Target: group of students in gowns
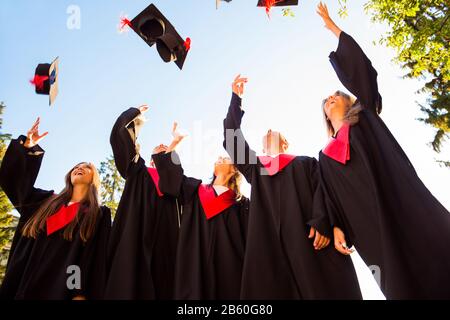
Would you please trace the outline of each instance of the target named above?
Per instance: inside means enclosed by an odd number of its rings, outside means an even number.
[[[98,173],[92,163],[79,163],[65,177],[66,186],[59,194],[34,187],[44,152],[38,144],[46,134],[39,135],[39,118],[27,134],[11,141],[0,167],[0,185],[20,215],[0,293],[1,299],[149,299],[153,300],[182,299],[208,300],[249,299],[362,299],[349,248],[354,245],[367,266],[377,265],[380,271],[380,288],[387,299],[450,299],[450,253],[445,249],[450,240],[450,215],[422,183],[406,155],[380,117],[382,102],[377,83],[377,72],[355,40],[334,24],[325,5],[319,4],[318,11],[326,25],[339,39],[338,49],[328,57],[342,85],[357,99],[339,90],[322,101],[322,107],[331,141],[319,152],[319,159],[287,153],[289,144],[281,133],[269,130],[263,138],[264,155],[259,157],[246,141],[240,125],[245,112],[241,106],[246,78],[236,77],[232,86],[232,98],[223,123],[224,138],[223,145],[230,157],[219,157],[213,165],[213,179],[207,182],[186,176],[175,148],[184,138],[173,125],[173,142],[168,146],[161,144],[154,149],[149,168],[140,154],[137,139],[147,107],[131,108],[121,114],[112,128],[110,140],[117,169],[126,182],[114,221],[111,226],[110,210],[98,203]],[[68,287],[69,266],[78,266],[81,279],[76,288]],[[240,193],[242,176],[251,186],[250,200]]]

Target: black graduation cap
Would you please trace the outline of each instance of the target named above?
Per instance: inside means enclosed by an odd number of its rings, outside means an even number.
[[[181,70],[190,47],[190,38],[184,39],[180,36],[172,25],[157,8],[154,4],[151,4],[130,21],[122,22],[124,24],[128,24],[151,48],[156,42],[156,47],[159,54],[164,62],[174,62]]]
[[[258,0],[257,6],[260,7],[265,7],[266,13],[269,18],[270,18],[270,12],[272,7],[275,6],[289,6],[298,5],[298,0]]]
[[[258,2],[257,6],[260,7],[264,7],[271,6],[269,7],[276,6],[293,6],[298,5],[298,0],[258,0]]]
[[[29,82],[35,86],[35,92],[38,94],[42,94],[49,95],[49,105],[52,105],[58,93],[58,68],[59,58],[57,57],[51,64],[47,63],[42,63],[37,65],[35,72],[34,78]]]

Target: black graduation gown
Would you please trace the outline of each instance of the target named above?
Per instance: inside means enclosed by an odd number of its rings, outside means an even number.
[[[220,300],[239,299],[243,259],[244,255],[247,220],[249,204],[249,200],[244,197],[240,200],[217,215],[208,220],[205,215],[198,193],[198,190],[201,180],[184,176],[178,156],[174,151],[170,153],[153,155],[154,162],[160,173],[159,185],[162,192],[177,196],[183,207],[177,252],[175,276],[175,299],[204,300]]]
[[[274,175],[260,174],[265,170],[254,151],[250,149],[240,129],[241,120],[244,113],[241,109],[241,99],[234,93],[224,124],[224,147],[247,180],[251,185],[251,199],[242,283],[241,298],[246,299],[362,299],[355,271],[350,257],[341,255],[331,245],[318,251],[313,248],[313,239],[308,239],[310,226],[315,227],[322,234],[330,236],[330,226],[318,182],[318,164],[316,159],[303,156],[296,157],[285,167]]]
[[[176,199],[168,196],[159,197],[154,183],[147,169],[144,159],[140,157],[136,141],[138,130],[136,119],[141,112],[136,108],[130,108],[118,118],[112,130],[110,140],[117,169],[126,181],[113,224],[110,238],[108,262],[110,267],[105,294],[105,299],[124,299],[128,300],[173,299],[173,283],[176,245],[179,226]]]
[[[12,140],[7,150],[0,169],[0,185],[21,216],[12,243],[5,277],[0,290],[0,299],[69,300],[78,295],[83,295],[88,299],[101,299],[106,278],[106,259],[107,245],[111,222],[110,210],[106,207],[102,206],[94,235],[85,244],[80,238],[79,229],[75,228],[72,241],[63,240],[62,229],[47,236],[46,232],[40,232],[36,239],[25,237],[21,234],[22,228],[40,206],[54,192],[35,188],[34,184],[40,168],[44,152],[38,145],[28,149],[23,146],[26,137],[21,135],[18,139]],[[69,290],[66,284],[69,276],[74,275],[73,271],[69,273],[67,268],[72,265],[79,265],[81,276],[81,288]]]
[[[428,190],[417,175],[406,155],[377,113],[381,108],[381,97],[378,92],[376,71],[357,43],[348,34],[341,32],[337,51],[330,54],[330,60],[340,80],[349,91],[356,96],[362,107],[358,123],[350,127],[350,160],[344,165],[334,160],[321,152],[319,159],[322,184],[330,208],[332,224],[341,227],[346,234],[348,242],[353,243],[367,266],[379,266],[381,273],[376,275],[381,281],[381,289],[387,299],[450,298],[450,253],[447,248],[450,241],[450,215]]]

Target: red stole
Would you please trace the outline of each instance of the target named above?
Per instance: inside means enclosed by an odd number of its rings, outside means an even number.
[[[279,155],[275,157],[265,156],[258,156],[258,158],[267,171],[270,176],[277,174],[279,172],[291,162],[296,156],[288,154],[279,154]]]
[[[323,149],[323,153],[329,157],[345,165],[346,161],[350,160],[350,148],[349,137],[350,125],[346,122],[340,129],[337,134],[336,138],[332,137],[327,146]]]
[[[47,233],[47,237],[56,231],[57,231],[63,228],[67,225],[72,222],[75,218],[79,210],[80,203],[76,202],[68,206],[64,205],[54,214],[50,216],[46,219]]]
[[[236,203],[236,195],[234,191],[230,189],[223,193],[218,196],[216,196],[213,186],[201,184],[198,189],[198,193],[200,201],[207,219],[209,219],[217,215],[231,206]]]
[[[163,195],[164,194],[160,191],[158,183],[159,183],[159,175],[156,169],[157,168],[148,167],[148,172],[152,179],[156,188],[156,189],[158,196],[162,197]]]

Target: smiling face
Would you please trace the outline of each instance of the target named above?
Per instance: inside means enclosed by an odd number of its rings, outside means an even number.
[[[226,156],[219,156],[217,160],[214,165],[214,176],[223,175],[228,175],[236,172],[236,170],[230,157]]]
[[[325,99],[324,99],[322,104],[323,106],[323,110],[327,118],[331,120],[335,120],[342,119],[346,113],[351,103],[350,96],[340,91],[336,91],[333,95],[331,95]]]
[[[287,151],[289,145],[285,137],[279,132],[269,129],[266,134],[266,135],[263,136],[263,152],[266,154],[270,155],[274,154],[283,153]]]
[[[328,118],[328,119],[332,119],[341,118],[346,113],[350,103],[351,103],[350,96],[340,91],[336,91],[336,92],[327,98],[323,100],[323,110]]]
[[[326,124],[327,130],[329,136],[333,136],[335,134],[335,130],[332,122],[342,120],[347,116],[347,114],[354,102],[352,98],[347,94],[341,91],[336,91],[334,94],[326,98],[322,102],[322,107],[324,119]]]
[[[72,170],[70,175],[71,183],[72,185],[81,184],[91,184],[93,181],[94,173],[94,169],[92,165],[90,163],[82,162],[75,166]]]

